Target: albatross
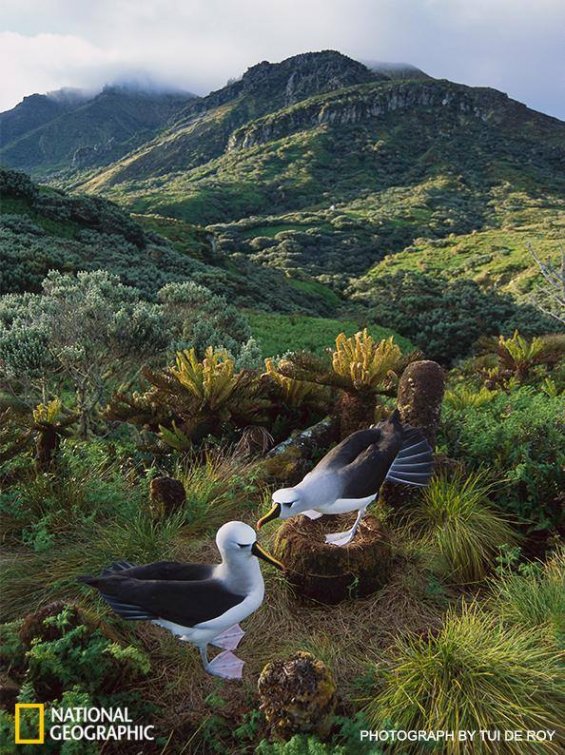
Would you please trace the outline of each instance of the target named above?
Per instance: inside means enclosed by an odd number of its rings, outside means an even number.
[[[357,518],[352,528],[346,531],[326,535],[325,542],[338,546],[348,545],[354,537],[369,504],[374,501],[385,480],[416,486],[427,486],[432,473],[433,456],[431,447],[421,431],[401,422],[399,413],[396,409],[389,418],[367,429],[354,432],[327,453],[312,471],[296,486],[277,490],[272,496],[273,508],[257,522],[257,529],[275,518],[286,519],[301,514],[313,519],[326,515],[334,515],[357,511]]]
[[[216,535],[216,544],[223,560],[219,564],[183,563],[163,561],[137,567],[127,561],[120,561],[105,569],[99,577],[87,576],[79,577],[79,581],[98,589],[103,599],[125,620],[144,620],[165,628],[184,641],[190,642],[198,647],[204,668],[210,674],[227,679],[241,679],[244,662],[232,653],[245,634],[238,624],[262,605],[264,594],[264,583],[258,560],[260,558],[280,569],[285,567],[257,544],[255,530],[243,522],[231,521],[221,526]],[[209,643],[224,650],[211,661],[208,660],[207,647]]]

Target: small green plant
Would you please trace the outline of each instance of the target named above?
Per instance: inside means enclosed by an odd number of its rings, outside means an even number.
[[[565,690],[562,667],[563,655],[555,652],[555,648],[544,643],[538,630],[506,625],[497,618],[472,606],[464,606],[460,616],[453,609],[448,612],[443,626],[436,636],[414,636],[398,640],[383,674],[385,683],[379,695],[367,703],[366,712],[370,724],[376,728],[385,719],[391,719],[394,728],[409,730],[533,730],[546,729],[557,730],[552,744],[531,745],[531,753],[561,753],[560,737],[565,733],[562,713],[565,700]],[[474,752],[499,752],[519,755],[524,752],[523,742],[496,742],[496,750],[479,742]],[[461,743],[446,741],[444,753],[462,753]]]
[[[263,714],[261,711],[255,709],[251,710],[243,716],[243,722],[233,731],[235,739],[241,742],[252,741],[256,739],[258,734],[265,722]]]
[[[336,339],[335,349],[332,355],[332,366],[335,374],[347,380],[353,388],[358,389],[365,387],[374,389],[385,386],[397,379],[397,373],[404,365],[401,349],[394,342],[394,336],[377,342],[369,335],[366,328],[348,339],[342,332]]]
[[[78,442],[65,438],[60,447],[56,471],[40,472],[25,480],[19,481],[0,497],[0,511],[3,535],[8,541],[23,542],[38,552],[47,550],[64,538],[78,526],[82,537],[87,533],[96,519],[106,519],[116,513],[116,500],[120,501],[120,510],[126,518],[135,516],[141,505],[143,492],[140,485],[132,484],[123,475],[119,458],[112,458],[108,453],[108,446],[100,441]]]
[[[464,409],[470,406],[479,407],[492,401],[496,395],[497,391],[492,391],[484,386],[478,390],[474,390],[470,387],[466,385],[458,385],[458,386],[445,392],[444,403],[455,409]]]
[[[235,361],[227,351],[208,347],[200,361],[194,348],[177,352],[175,364],[163,370],[144,369],[143,373],[151,387],[144,393],[133,392],[130,396],[123,392],[117,392],[110,401],[106,414],[107,418],[130,422],[160,430],[161,438],[174,449],[184,451],[189,447],[189,442],[197,442],[208,436],[220,437],[236,430],[265,420],[265,411],[271,406],[271,402],[266,396],[266,387],[256,371],[247,369],[237,370]]]
[[[186,491],[187,501],[184,512],[186,522],[190,525],[193,533],[197,526],[201,525],[209,529],[219,526],[232,514],[234,508],[249,500],[256,499],[261,495],[261,476],[260,467],[252,462],[247,462],[229,449],[218,447],[208,447],[201,455],[192,454],[176,465],[174,476],[181,481]]]
[[[255,755],[348,755],[346,748],[341,746],[335,746],[323,743],[317,737],[297,734],[292,737],[288,742],[275,742],[271,743],[265,740],[259,743],[255,751]]]
[[[420,533],[422,546],[431,556],[432,562],[439,573],[456,583],[469,583],[483,579],[494,562],[501,546],[515,543],[517,536],[507,520],[491,505],[488,495],[493,486],[487,480],[484,472],[479,471],[466,476],[459,472],[450,476],[446,473],[441,473],[433,478],[418,504],[408,514],[410,524]]]

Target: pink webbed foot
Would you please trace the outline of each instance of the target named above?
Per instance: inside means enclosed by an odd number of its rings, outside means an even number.
[[[241,628],[239,624],[235,624],[213,639],[211,644],[219,648],[226,650],[233,650],[237,648],[245,633]]]
[[[208,673],[226,679],[241,679],[244,662],[238,658],[230,651],[226,650],[214,658],[208,665],[206,669]]]
[[[350,543],[353,538],[355,534],[355,530],[348,530],[348,531],[329,534],[325,535],[325,542],[332,545],[341,547],[346,545]]]

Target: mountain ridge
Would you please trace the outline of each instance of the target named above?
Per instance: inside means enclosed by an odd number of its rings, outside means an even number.
[[[9,168],[26,170],[36,175],[49,175],[61,171],[86,167],[93,164],[101,165],[117,159],[156,133],[178,112],[186,101],[194,97],[189,93],[152,92],[117,84],[105,86],[99,93],[92,95],[77,93],[71,97],[66,89],[44,95],[35,94],[25,98],[13,109],[0,114],[0,162]],[[67,96],[57,96],[63,92]]]

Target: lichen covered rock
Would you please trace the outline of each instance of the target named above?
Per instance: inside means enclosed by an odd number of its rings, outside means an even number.
[[[313,733],[321,737],[327,736],[331,728],[337,700],[335,683],[332,674],[325,664],[309,653],[299,650],[287,659],[276,659],[265,666],[259,678],[258,687],[260,705],[271,731],[272,738],[287,740],[297,733]]]

